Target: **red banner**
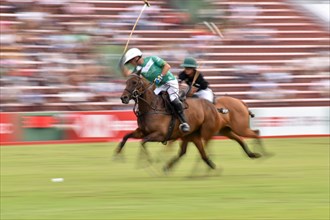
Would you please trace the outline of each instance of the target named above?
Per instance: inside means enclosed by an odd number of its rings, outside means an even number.
[[[13,144],[17,143],[24,144],[24,140],[30,140],[29,139],[30,133],[25,133],[25,139],[20,138],[24,129],[43,129],[39,131],[46,129],[56,128],[63,131],[62,140],[59,142],[67,141],[71,142],[72,141],[82,142],[89,141],[116,141],[122,138],[126,134],[136,129],[137,127],[136,117],[132,111],[103,111],[105,112],[96,111],[94,112],[68,112],[58,113],[55,115],[24,115],[25,113],[0,113],[0,140],[1,144]],[[51,142],[54,143],[54,139],[50,139]],[[48,140],[43,140],[44,144]],[[37,143],[34,140],[32,143]],[[30,143],[29,141],[25,143]]]
[[[13,142],[20,141],[19,129],[18,122],[18,114],[16,113],[0,113],[0,143],[9,142]]]
[[[135,130],[137,127],[136,117],[132,111],[112,111],[108,112],[78,112],[66,113],[62,115],[59,115],[60,119],[58,120],[62,121],[62,126],[66,131],[66,140],[82,140],[89,139],[93,140],[97,139],[112,140],[117,140],[121,138],[126,134],[131,131]]]
[[[57,122],[56,118],[53,117],[55,116],[40,115],[42,116],[36,115],[38,116],[31,115],[33,116],[23,116],[22,124],[23,128],[50,128],[54,126]]]

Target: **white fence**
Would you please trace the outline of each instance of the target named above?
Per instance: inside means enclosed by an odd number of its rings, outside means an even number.
[[[251,108],[252,112],[257,116],[251,119],[251,127],[260,130],[262,136],[284,136],[317,135],[330,135],[330,127],[329,123],[330,113],[330,107],[282,107],[280,108]]]

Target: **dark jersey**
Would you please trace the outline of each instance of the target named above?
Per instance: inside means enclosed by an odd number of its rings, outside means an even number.
[[[199,73],[199,75],[196,80],[193,86],[197,88],[197,91],[202,90],[204,90],[208,88],[208,83],[204,78],[202,74],[203,73]],[[185,72],[185,71],[181,71],[178,77],[179,84],[180,83],[184,81],[187,85],[191,86],[192,82],[194,78],[194,74],[192,77],[189,77]],[[196,72],[195,73],[196,75]]]

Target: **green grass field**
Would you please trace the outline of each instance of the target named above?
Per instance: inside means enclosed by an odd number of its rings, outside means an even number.
[[[329,219],[329,138],[300,138],[298,139],[265,139],[264,142],[268,150],[276,154],[272,158],[251,160],[245,156],[237,144],[228,140],[213,141],[210,149],[219,171],[206,174],[207,166],[200,162],[194,169],[198,154],[194,146],[189,146],[187,154],[169,175],[162,175],[161,168],[168,159],[177,152],[177,145],[171,150],[164,151],[163,145],[150,143],[148,147],[154,158],[162,158],[161,162],[155,164],[152,168],[136,168],[142,164],[137,162],[139,152],[138,143],[128,143],[124,151],[126,162],[115,162],[110,159],[117,144],[112,143],[24,146],[15,146],[1,147],[1,220],[10,219],[57,219],[96,219],[192,219],[256,220],[260,219],[301,220],[312,220]],[[64,178],[64,182],[52,182],[51,178]]]

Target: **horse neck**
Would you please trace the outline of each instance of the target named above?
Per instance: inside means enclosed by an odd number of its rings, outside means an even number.
[[[139,111],[144,112],[142,113],[148,112],[154,110],[157,106],[154,105],[155,101],[158,97],[153,91],[150,87],[149,89],[149,85],[145,85],[145,91],[141,97],[139,97],[139,100],[138,105]]]

